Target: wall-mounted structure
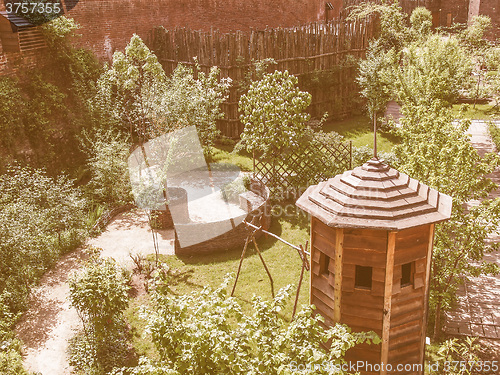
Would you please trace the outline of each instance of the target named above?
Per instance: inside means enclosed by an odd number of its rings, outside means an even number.
[[[4,53],[10,53],[27,52],[47,47],[42,34],[40,28],[33,25],[32,23],[25,19],[16,15],[10,14],[5,11],[0,11],[0,37],[2,48]]]
[[[356,331],[375,331],[382,339],[381,345],[360,345],[350,350],[345,358],[349,361],[365,361],[374,365],[391,364],[395,370],[397,364],[417,364],[423,362],[430,271],[435,223],[449,219],[452,206],[451,198],[391,168],[378,159],[373,159],[362,166],[314,186],[309,187],[297,202],[297,206],[311,214],[311,266],[310,301],[324,317],[326,324],[332,325],[338,322],[346,324]],[[385,374],[383,371],[360,371],[364,374]],[[418,370],[393,373],[419,374]]]

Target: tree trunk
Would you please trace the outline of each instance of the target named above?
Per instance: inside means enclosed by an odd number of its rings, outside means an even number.
[[[433,341],[436,342],[441,332],[440,316],[441,314],[441,302],[440,299],[436,305],[435,312],[434,332],[433,335]]]

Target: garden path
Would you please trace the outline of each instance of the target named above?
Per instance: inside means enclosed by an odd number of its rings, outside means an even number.
[[[490,346],[492,353],[496,353],[497,357],[500,357],[500,275],[498,276],[483,276],[466,280],[464,284],[460,289],[458,295],[459,300],[458,305],[454,310],[448,313],[446,319],[445,332],[452,335],[475,336],[479,337]],[[481,156],[489,152],[497,152],[488,132],[487,122],[480,120],[473,120],[469,129],[472,144]],[[491,254],[487,254],[485,258],[500,265],[500,251]],[[496,169],[489,177],[500,186],[500,170]],[[489,241],[500,242],[500,233],[490,236]],[[489,198],[495,198],[500,196],[500,188],[491,193]],[[496,126],[500,127],[500,121],[495,121]],[[471,206],[479,202],[470,202]]]
[[[42,279],[38,288],[32,293],[28,311],[23,316],[16,328],[18,336],[23,342],[24,363],[26,368],[32,372],[44,375],[68,375],[72,373],[67,358],[68,341],[82,326],[75,308],[70,306],[68,298],[69,294],[68,279],[71,273],[81,268],[83,260],[87,258],[84,247],[82,247],[62,257],[53,268],[46,273]],[[147,223],[147,217],[144,212],[133,210],[121,214],[115,217],[100,236],[89,240],[86,245],[103,248],[101,257],[112,257],[122,264],[130,266],[129,252],[146,254],[153,253],[152,235]],[[174,235],[173,230],[159,231],[158,239],[161,254],[173,254]]]

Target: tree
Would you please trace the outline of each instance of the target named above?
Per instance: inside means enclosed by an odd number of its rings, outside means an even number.
[[[250,88],[247,93],[241,96],[239,104],[240,118],[245,127],[241,137],[248,151],[261,151],[264,157],[274,155],[286,149],[297,146],[307,129],[306,123],[311,116],[304,112],[311,102],[311,94],[301,91],[297,87],[298,79],[287,72],[276,71],[273,73],[264,75],[262,79],[251,84]]]
[[[220,110],[220,104],[226,100],[231,80],[228,78],[220,79],[220,70],[213,66],[208,73],[204,73],[196,63],[196,70],[180,65],[176,68],[171,77],[167,77],[155,54],[150,51],[138,35],[134,35],[123,53],[119,52],[114,53],[112,66],[98,80],[98,94],[94,100],[94,108],[104,121],[116,127],[127,126],[132,139],[137,138],[140,145],[152,137],[156,137],[174,130],[189,126],[196,126],[201,143],[204,147],[205,153],[209,154],[218,133],[215,122],[223,116]]]
[[[130,137],[138,136],[140,144],[146,140],[147,130],[154,120],[154,109],[158,107],[165,88],[167,77],[157,58],[144,43],[139,36],[134,34],[124,52],[114,52],[112,66],[100,76],[97,84],[99,92],[94,100],[94,110],[107,120],[118,126],[123,125],[129,128]]]
[[[486,78],[488,94],[494,101],[497,109],[500,107],[500,47],[494,47],[489,49],[488,49],[485,55],[485,61],[488,71],[486,75]]]
[[[0,77],[0,100],[3,104],[0,108],[0,131],[2,135],[1,144],[6,147],[11,147],[15,138],[19,136],[23,128],[23,114],[25,110],[25,106],[22,100],[21,93],[18,83],[15,79],[8,77]]]
[[[412,12],[410,18],[412,38],[418,40],[424,40],[431,34],[432,22],[432,14],[427,8],[421,7],[416,7]]]
[[[407,26],[407,14],[402,9],[398,0],[383,0],[380,2],[362,2],[358,5],[352,6],[347,20],[357,19],[358,20],[378,16],[380,24],[379,41],[380,46],[386,51],[393,49],[397,52],[401,51],[409,41],[411,36],[410,30]]]
[[[325,374],[342,363],[345,352],[356,344],[364,342],[375,343],[381,342],[374,333],[352,333],[346,326],[338,325],[326,331],[319,323],[322,317],[313,313],[312,307],[304,308],[289,325],[280,314],[286,301],[290,295],[291,286],[281,289],[273,300],[265,301],[256,297],[252,298],[253,308],[253,315],[245,314],[236,299],[227,295],[228,277],[217,290],[206,288],[201,292],[180,296],[172,296],[164,286],[165,278],[159,277],[153,298],[155,307],[148,312],[148,328],[160,357],[159,363],[143,363],[140,367],[150,366],[154,369],[163,366],[163,372],[147,372],[148,374],[161,373],[183,374],[187,373],[200,374],[280,374],[303,373],[307,371],[295,371],[302,366],[315,366],[315,374]],[[326,350],[322,345],[331,339],[330,349]],[[136,371],[131,373],[140,374],[145,372]],[[344,373],[340,370],[336,373]]]
[[[408,104],[402,107],[401,126],[395,130],[403,142],[395,147],[395,152],[400,162],[398,169],[412,177],[452,197],[453,201],[452,219],[436,226],[430,296],[430,305],[435,320],[434,333],[435,339],[439,335],[442,312],[451,308],[456,300],[456,292],[464,277],[471,277],[483,274],[495,274],[500,270],[497,266],[483,259],[484,254],[490,253],[498,249],[499,245],[486,241],[489,235],[495,232],[500,222],[500,200],[485,199],[477,206],[466,208],[467,202],[485,198],[496,186],[486,175],[492,172],[498,163],[498,158],[493,154],[487,155],[482,159],[470,143],[469,136],[465,133],[469,125],[468,121],[455,122],[450,109],[442,107],[438,100],[432,106]]]
[[[101,64],[91,51],[81,48],[75,48],[72,41],[82,36],[76,33],[80,26],[72,19],[64,16],[60,16],[47,23],[42,25],[41,30],[48,48],[48,54],[51,61],[57,68],[56,73],[43,72],[52,76],[53,81],[64,81],[71,100],[75,102],[80,115],[85,119],[78,118],[84,125],[86,121],[90,122],[90,109],[87,102],[96,95],[96,82],[103,70]]]
[[[481,15],[474,17],[467,28],[461,32],[458,36],[462,44],[469,54],[473,69],[472,73],[475,77],[470,80],[469,95],[474,98],[474,108],[478,98],[490,97],[497,101],[498,93],[498,69],[491,65],[491,56],[495,54],[495,49],[490,41],[485,38],[485,33],[491,26],[491,18]]]
[[[361,61],[359,65],[359,71],[357,81],[362,89],[360,93],[367,101],[368,112],[373,122],[374,135],[375,139],[374,144],[374,155],[377,155],[376,139],[377,123],[377,114],[385,110],[388,102],[391,98],[390,82],[388,80],[388,72],[394,62],[394,54],[392,51],[386,53],[381,46],[380,39],[371,43],[367,52],[366,59]]]
[[[196,126],[199,139],[206,155],[210,154],[211,149],[220,133],[215,123],[224,116],[220,109],[221,104],[227,99],[231,78],[220,78],[220,70],[216,67],[212,67],[208,73],[203,73],[197,63],[194,70],[183,65],[179,64],[168,79],[158,106],[154,110],[154,121],[150,129],[151,136],[157,136],[181,128]]]
[[[479,15],[474,17],[473,17],[471,22],[467,28],[459,34],[459,36],[463,43],[471,52],[483,50],[489,48],[489,43],[484,37],[487,30],[491,28],[492,25],[490,17],[483,15]]]
[[[97,130],[93,136],[88,135],[88,133],[84,131],[81,141],[82,147],[89,157],[87,163],[92,175],[87,187],[91,196],[97,201],[109,205],[116,205],[130,202],[132,200],[130,183],[127,160],[129,153],[130,146],[127,139],[111,130]]]
[[[471,64],[467,55],[457,39],[453,37],[444,38],[439,35],[432,35],[423,42],[414,42],[408,45],[402,53],[401,64],[394,66],[394,79],[395,91],[401,104],[409,104],[416,105],[421,104],[431,107],[438,100],[442,106],[449,106],[455,102],[464,84],[469,79],[471,72]]]

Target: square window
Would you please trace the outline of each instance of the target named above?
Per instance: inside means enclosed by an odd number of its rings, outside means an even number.
[[[325,254],[321,252],[320,255],[319,264],[320,262],[320,275],[322,275],[328,277],[329,273],[329,269],[330,257]]]
[[[366,289],[371,289],[372,287],[372,267],[360,266],[356,265],[355,274],[355,288]]]
[[[413,284],[414,262],[410,262],[402,265],[402,270],[401,287],[404,287],[409,286]]]

